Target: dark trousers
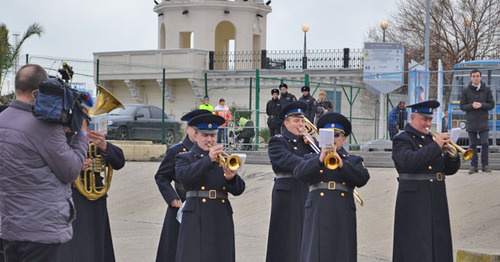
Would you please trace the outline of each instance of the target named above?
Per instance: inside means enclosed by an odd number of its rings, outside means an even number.
[[[3,240],[5,257],[5,262],[51,262],[56,260],[61,244],[45,244],[33,242],[25,241],[11,241]]]
[[[481,148],[481,161],[482,167],[487,166],[488,164],[489,142],[488,143],[489,134],[489,130],[485,130],[487,131],[470,131],[468,132],[469,142],[469,148],[473,150],[474,151],[474,155],[471,160],[471,166],[478,167],[478,159],[477,148],[478,142],[480,142]],[[478,140],[478,136],[479,134],[479,138]]]

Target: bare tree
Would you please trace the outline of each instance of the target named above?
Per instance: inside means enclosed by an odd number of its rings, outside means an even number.
[[[464,61],[484,59],[500,59],[500,1],[496,0],[435,0],[431,2],[430,25],[430,70],[437,70],[438,59],[442,60],[444,70],[451,70],[455,64]],[[390,12],[388,21],[389,26],[386,30],[386,40],[392,42],[402,42],[405,48],[405,61],[413,60],[420,61],[424,60],[425,44],[425,13],[426,7],[425,0],[399,0],[394,11]],[[377,27],[371,27],[365,40],[382,42],[382,31]],[[445,78],[445,84],[451,84],[451,75],[447,74]],[[450,93],[450,87],[445,85],[445,97]],[[430,82],[436,82],[435,73]]]

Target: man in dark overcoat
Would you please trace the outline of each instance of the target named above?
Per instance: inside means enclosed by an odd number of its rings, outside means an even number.
[[[317,111],[317,103],[315,99],[310,94],[310,87],[308,86],[303,86],[301,89],[302,95],[299,100],[305,102],[307,106],[306,110],[304,113],[305,117],[312,123],[314,123],[314,119]]]
[[[369,179],[369,174],[363,163],[363,158],[348,153],[343,147],[346,138],[351,132],[351,125],[347,118],[338,113],[327,113],[318,120],[317,128],[333,129],[335,134],[331,144],[334,150],[323,148],[320,154],[314,154],[306,155],[307,160],[301,161],[294,170],[294,176],[309,186],[309,193],[305,205],[305,215],[300,258],[300,262],[357,261],[356,210],[353,194],[354,188],[364,186]],[[338,167],[332,170],[327,168],[323,162],[329,153],[335,155],[338,160]]]
[[[195,127],[195,144],[189,152],[177,155],[175,166],[177,179],[184,185],[187,197],[182,210],[182,221],[180,227],[176,257],[176,262],[235,262],[235,254],[234,224],[232,215],[233,211],[228,198],[229,193],[235,196],[242,194],[245,188],[245,183],[235,170],[220,166],[217,162],[218,155],[222,153],[222,145],[216,145],[218,126],[225,122],[224,118],[217,115],[203,115],[195,117],[187,124]]]
[[[179,228],[179,223],[177,220],[177,212],[186,198],[186,194],[183,185],[175,178],[175,158],[178,154],[187,152],[194,144],[195,140],[194,136],[195,130],[193,126],[186,125],[185,129],[187,134],[183,141],[169,148],[155,176],[156,183],[167,205],[167,209],[163,224],[158,247],[156,259],[157,262],[170,261],[175,261]],[[212,114],[212,112],[204,109],[198,109],[190,112],[181,117],[181,121],[188,121],[199,115],[208,114]],[[170,183],[174,180],[175,190]]]
[[[277,89],[271,89],[272,99],[267,102],[266,109],[266,113],[268,116],[267,124],[270,131],[270,137],[281,133],[281,128],[282,122],[280,118],[279,119],[279,114],[281,110],[281,104],[279,98],[279,90]]]
[[[61,262],[86,262],[90,261],[101,262],[110,262],[115,261],[115,258],[107,208],[107,194],[95,200],[90,200],[82,194],[73,186],[72,189],[72,195],[76,212],[76,219],[72,222],[73,232],[73,237],[70,241],[63,244],[57,260]],[[112,169],[117,170],[121,169],[125,164],[125,160],[123,152],[120,148],[105,140],[104,134],[93,130],[88,130],[86,134],[92,144],[94,142],[97,147],[97,152],[106,162],[111,164]],[[95,179],[97,188],[103,186],[103,180],[102,173],[95,172]],[[84,164],[83,170],[88,169],[92,163],[89,157]]]
[[[445,180],[446,176],[455,174],[461,165],[458,157],[453,158],[447,153],[442,152],[443,147],[450,147],[449,143],[450,133],[440,133],[434,137],[429,131],[432,124],[433,110],[440,106],[438,101],[427,101],[409,106],[411,110],[411,123],[406,125],[404,131],[395,137],[393,141],[392,155],[399,177],[399,184],[396,201],[393,252],[393,261],[417,262],[426,261],[444,262],[453,261],[453,252]]]
[[[304,206],[308,191],[308,187],[293,176],[293,170],[303,159],[304,155],[314,152],[310,145],[306,141],[305,134],[312,140],[308,133],[304,133],[305,127],[304,112],[307,106],[303,101],[296,101],[284,107],[280,113],[280,118],[284,120],[284,128],[282,134],[272,137],[269,142],[269,148],[268,152],[271,164],[276,176],[272,192],[272,199],[271,214],[267,247],[266,262],[292,262],[299,261],[302,235],[302,230],[304,215]]]
[[[471,71],[470,76],[471,81],[467,88],[463,88],[460,101],[460,109],[466,112],[466,118],[467,122],[466,129],[468,133],[469,143],[469,148],[474,151],[474,155],[472,158],[469,174],[473,174],[478,172],[478,161],[477,146],[481,145],[481,163],[483,172],[491,172],[491,168],[489,166],[489,132],[490,128],[489,121],[489,111],[495,107],[495,103],[491,89],[487,87],[485,83],[481,81],[482,78],[480,70],[475,69]]]

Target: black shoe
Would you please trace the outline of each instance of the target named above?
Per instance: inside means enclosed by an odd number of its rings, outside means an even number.
[[[487,172],[488,173],[492,171],[492,170],[488,165],[484,165],[486,166],[483,166],[482,170],[483,172]]]
[[[477,167],[471,166],[468,173],[471,174],[478,173],[478,171]]]

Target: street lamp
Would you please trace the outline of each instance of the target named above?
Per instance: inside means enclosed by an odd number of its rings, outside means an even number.
[[[383,41],[385,44],[385,32],[388,27],[388,22],[384,21],[382,22],[381,22],[380,26],[383,31]]]
[[[309,25],[305,24],[303,25],[302,26],[302,30],[304,33],[304,51],[302,67],[303,69],[307,69],[307,59],[306,50],[307,52],[306,43],[306,34],[309,30]]]

